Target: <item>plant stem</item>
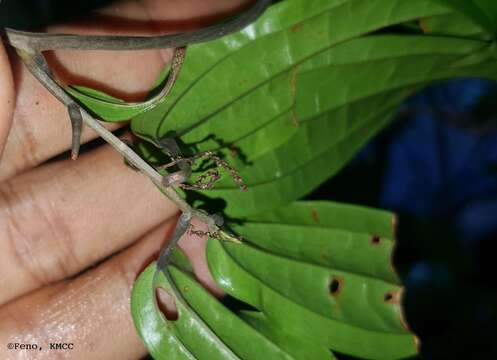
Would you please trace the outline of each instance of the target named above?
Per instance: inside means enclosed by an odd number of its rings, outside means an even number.
[[[7,39],[10,44],[18,49],[39,52],[47,50],[73,49],[82,50],[129,50],[175,48],[182,47],[192,44],[209,41],[240,30],[258,19],[271,4],[273,0],[257,0],[254,5],[244,12],[225,21],[194,31],[183,33],[172,34],[148,37],[140,36],[122,36],[94,35],[84,36],[69,34],[51,34],[22,31],[7,28],[5,30]]]
[[[171,201],[175,203],[183,214],[196,217],[207,225],[212,233],[220,231],[213,217],[197,209],[192,208],[187,202],[183,200],[174,188],[165,184],[163,176],[138,155],[125,143],[108,130],[97,120],[71,98],[52,75],[42,53],[46,50],[71,49],[86,50],[135,50],[144,49],[179,48],[195,43],[210,41],[242,29],[259,18],[271,4],[273,0],[256,0],[253,6],[241,14],[219,23],[191,32],[149,37],[133,36],[84,36],[68,34],[53,34],[39,33],[6,29],[3,35],[8,43],[13,46],[28,69],[40,82],[50,92],[68,108],[73,130],[73,145],[71,151],[72,158],[76,158],[78,154],[82,123],[92,129],[123,156],[129,163],[149,178]],[[221,231],[223,238],[235,241],[239,240],[231,235]],[[175,76],[164,91],[165,96],[174,82]],[[181,59],[183,54],[181,49],[179,53]]]
[[[85,125],[92,129],[126,159],[131,164],[150,179],[171,201],[177,205],[181,212],[186,213],[190,213],[195,217],[207,224],[210,229],[217,230],[217,227],[213,219],[207,214],[190,206],[186,201],[182,199],[173,187],[164,186],[162,182],[163,176],[137,154],[125,143],[104,127],[101,123],[75,102],[55,80],[52,76],[43,69],[35,60],[37,56],[43,56],[39,53],[23,51],[18,49],[17,52],[27,68],[53,95],[67,107],[72,107],[77,106],[80,112]]]

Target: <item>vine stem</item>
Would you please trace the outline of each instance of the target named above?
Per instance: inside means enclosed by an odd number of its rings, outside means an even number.
[[[108,130],[95,118],[70,97],[64,89],[52,75],[48,65],[42,53],[46,50],[69,49],[87,50],[91,49],[104,50],[135,50],[142,49],[177,48],[196,43],[210,41],[244,28],[259,18],[271,4],[273,0],[255,0],[253,5],[244,12],[219,23],[197,30],[189,32],[148,37],[132,36],[96,36],[92,35],[84,36],[69,34],[51,34],[21,31],[6,28],[0,34],[10,45],[14,47],[25,65],[29,70],[47,90],[67,107],[73,127],[73,139],[72,158],[77,157],[81,132],[81,122],[93,130],[125,158],[128,162],[151,180],[172,202],[176,204],[181,212],[191,217],[195,217],[206,224],[211,232],[215,233],[219,232],[220,236],[226,240],[240,241],[235,237],[220,230],[214,218],[206,213],[192,207],[181,197],[173,186],[167,186],[162,175],[137,154],[125,143]]]
[[[93,130],[118,152],[131,164],[152,181],[179,209],[182,213],[189,213],[203,222],[213,231],[219,230],[211,216],[201,211],[190,206],[177,192],[172,186],[165,186],[162,181],[163,176],[129,147],[126,143],[121,140],[110,131],[105,128],[102,124],[74,101],[48,72],[39,65],[39,58],[42,54],[24,50],[16,49],[19,56],[25,65],[44,87],[66,106],[77,106],[81,114],[84,124]]]
[[[152,49],[174,48],[183,47],[192,44],[209,41],[240,30],[258,19],[271,4],[273,0],[256,0],[252,6],[242,13],[213,25],[193,31],[181,33],[152,36],[125,36],[103,35],[91,35],[83,36],[71,34],[52,34],[23,31],[7,28],[5,30],[7,39],[10,44],[18,49],[38,51],[67,49],[88,50],[129,50]]]

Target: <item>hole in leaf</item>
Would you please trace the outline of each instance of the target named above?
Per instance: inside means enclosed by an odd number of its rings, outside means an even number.
[[[384,296],[384,301],[388,303],[392,302],[394,300],[394,296],[391,292],[387,292]]]
[[[379,245],[381,241],[381,239],[378,235],[374,235],[371,240],[372,244],[375,245]]]
[[[332,296],[336,296],[341,292],[342,286],[342,281],[340,278],[334,277],[333,277],[330,282],[329,285],[329,292]]]
[[[229,309],[234,312],[245,311],[258,311],[260,310],[256,308],[249,304],[229,295],[225,295],[222,299],[220,299],[221,303]]]
[[[158,307],[168,321],[176,321],[179,317],[178,312],[176,306],[175,300],[168,292],[161,288],[156,288],[156,296]]]

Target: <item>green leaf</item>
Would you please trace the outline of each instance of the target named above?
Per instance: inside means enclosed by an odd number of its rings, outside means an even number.
[[[132,119],[132,118],[151,110],[155,108],[160,102],[164,101],[164,97],[160,95],[160,90],[156,91],[157,95],[153,96],[147,101],[136,103],[128,103],[123,100],[111,96],[98,90],[82,86],[73,85],[66,88],[66,91],[88,109],[104,121],[113,122],[118,122]],[[165,80],[167,74],[170,68],[170,63],[164,69],[155,85],[156,90]]]
[[[274,332],[287,334],[345,354],[367,359],[394,359],[406,357],[416,352],[415,339],[406,328],[401,318],[400,299],[401,290],[390,260],[394,244],[392,215],[384,212],[326,202],[302,202],[293,204],[272,213],[255,216],[243,224],[235,227],[236,231],[244,237],[243,245],[209,240],[207,252],[209,267],[217,283],[230,295],[256,308],[261,313],[243,312],[242,318],[250,317],[250,322],[264,328],[269,338]]]
[[[123,100],[112,97],[111,96],[97,90],[81,86],[72,86],[66,88],[66,91],[88,109],[104,121],[113,122],[118,122],[128,120],[150,109],[151,108],[150,104],[144,103],[127,103]]]
[[[159,283],[175,300],[180,315],[177,321],[166,320],[156,308],[152,266],[136,283],[132,298],[134,320],[141,335],[155,359],[206,359],[327,359],[334,357],[329,350],[365,359],[400,359],[417,353],[416,340],[404,323],[400,304],[402,289],[391,262],[394,245],[393,216],[386,212],[327,202],[292,202],[309,192],[339,170],[370,139],[392,119],[399,105],[413,92],[430,83],[458,77],[476,77],[497,78],[496,50],[483,34],[493,20],[483,0],[466,7],[470,21],[458,16],[451,21],[444,17],[454,14],[452,5],[438,0],[399,1],[395,0],[286,0],[276,4],[256,23],[239,32],[210,43],[190,46],[182,73],[170,96],[150,111],[133,119],[132,131],[154,144],[164,136],[176,136],[197,151],[216,150],[238,170],[249,187],[248,193],[241,193],[231,179],[224,177],[214,190],[202,192],[203,197],[226,202],[225,214],[240,221],[228,225],[245,239],[241,245],[209,239],[207,251],[209,270],[225,292],[246,306],[230,310],[207,293],[195,282],[185,261],[176,261],[164,275],[159,273]],[[416,23],[421,19],[430,19],[438,28],[430,33],[440,36],[401,34],[390,26]],[[142,150],[157,164],[161,158],[142,145]],[[467,27],[456,38],[454,32],[460,22]]]
[[[181,76],[168,99],[146,114],[132,120],[132,131],[138,135],[155,143],[164,136],[175,134],[197,151],[218,150],[241,174],[250,190],[242,194],[230,178],[223,179],[214,190],[204,191],[203,195],[227,202],[226,215],[237,217],[277,208],[306,194],[339,170],[353,154],[391,120],[398,105],[415,90],[433,81],[462,76],[486,76],[488,69],[468,66],[492,60],[493,52],[489,43],[476,39],[458,39],[451,37],[384,35],[360,36],[384,27],[424,17],[447,14],[450,10],[431,1],[403,2],[401,7],[397,1],[335,1],[313,0],[312,5],[302,0],[287,0],[274,5],[257,23],[240,32],[210,43],[190,46]],[[350,14],[362,22],[351,21]]]
[[[483,29],[462,13],[454,11],[451,11],[446,14],[420,19],[419,24],[424,33],[430,35],[455,36],[488,40],[492,38],[492,36],[485,33]]]
[[[399,359],[416,353],[415,337],[407,330],[402,319],[400,301],[402,291],[391,262],[394,240],[394,219],[391,213],[371,209],[329,202],[298,202],[277,211],[258,215],[245,219],[244,224],[230,224],[244,239],[242,244],[225,243],[210,238],[207,253],[209,267],[216,281],[227,294],[251,306],[250,310],[231,311],[210,295],[194,280],[185,260],[177,255],[175,264],[169,267],[167,275],[159,274],[158,285],[166,290],[175,300],[179,315],[176,321],[168,321],[157,308],[153,281],[155,264],[148,267],[135,284],[132,295],[132,311],[134,320],[140,335],[155,359],[317,359],[334,359],[329,349],[366,359]]]
[[[213,133],[227,143],[258,128],[282,112],[290,110],[295,101],[291,74],[296,71],[295,67],[335,45],[380,28],[425,16],[447,12],[446,8],[429,1],[420,0],[412,2],[406,2],[404,6],[398,6],[398,1],[392,0],[359,1],[289,0],[273,5],[259,21],[240,32],[209,43],[189,46],[182,74],[169,98],[152,112],[133,119],[132,130],[139,135],[156,141],[172,131],[182,134],[182,140],[188,143],[196,143]],[[350,14],[362,21],[358,24],[350,21]]]
[[[250,191],[242,194],[230,179],[224,179],[213,190],[205,191],[204,195],[225,200],[227,204],[225,211],[229,216],[238,217],[276,208],[306,194],[335,173],[352,157],[355,152],[390,121],[399,105],[415,89],[433,80],[442,80],[457,76],[491,76],[495,73],[495,66],[487,68],[476,67],[451,68],[450,64],[465,58],[466,54],[477,53],[489,47],[482,41],[416,36],[376,35],[353,40],[337,46],[302,64],[297,75],[296,105],[294,111],[289,112],[288,117],[297,114],[299,125],[295,134],[282,145],[264,153],[255,151],[252,157],[249,148],[250,137],[265,134],[265,128],[231,144],[247,154],[244,159],[233,157],[229,151],[224,152],[226,157],[239,171]],[[248,165],[243,159],[251,160]]]
[[[493,0],[435,0],[450,7],[458,11],[462,15],[470,20],[495,38],[497,34],[497,3]]]
[[[159,359],[259,359],[263,356],[268,359],[292,359],[288,354],[245,323],[226,308],[215,298],[204,290],[200,284],[185,270],[175,266],[169,268],[170,274],[167,279],[162,272],[158,274],[158,287],[162,288],[174,297],[179,316],[177,321],[168,321],[157,307],[154,283],[155,263],[153,263],[141,274],[134,286],[132,296],[132,314],[139,333],[153,357]],[[255,348],[251,342],[257,343]]]

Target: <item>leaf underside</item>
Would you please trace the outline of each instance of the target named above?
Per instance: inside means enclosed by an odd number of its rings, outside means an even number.
[[[361,147],[391,121],[401,103],[414,92],[433,82],[462,77],[497,78],[496,46],[497,2],[490,0],[284,0],[272,6],[260,20],[241,31],[212,42],[189,46],[181,75],[167,98],[147,109],[138,104],[130,104],[91,89],[73,86],[71,94],[104,120],[115,121],[132,118],[132,131],[144,141],[138,147],[141,155],[156,166],[170,160],[151,146],[164,137],[178,137],[186,149],[194,152],[214,150],[237,169],[250,190],[243,194],[229,177],[223,178],[214,189],[194,194],[208,202],[220,201],[228,218],[240,220],[229,225],[245,239],[242,245],[209,240],[207,252],[210,271],[221,288],[244,306],[229,308],[206,292],[195,280],[188,262],[179,252],[175,252],[175,263],[159,276],[159,283],[175,300],[179,315],[178,321],[168,321],[157,308],[153,280],[155,267],[151,265],[136,282],[132,298],[132,312],[137,329],[155,359],[334,359],[333,351],[366,359],[400,359],[416,354],[416,340],[402,321],[400,302],[402,288],[390,262],[394,244],[391,213],[326,202],[294,202],[314,189],[342,168]]]
[[[136,135],[155,143],[164,136],[178,136],[184,144],[198,151],[214,150],[219,152],[239,171],[249,188],[248,193],[241,193],[235,183],[227,176],[212,190],[202,192],[208,199],[226,202],[225,214],[234,218],[275,209],[308,193],[342,168],[361,147],[391,121],[400,104],[416,90],[432,82],[458,77],[478,77],[495,78],[497,64],[494,59],[495,50],[488,41],[475,37],[428,36],[421,33],[403,34],[376,31],[387,27],[423,19],[438,19],[454,12],[451,8],[433,0],[408,1],[400,3],[396,0],[361,1],[287,0],[273,6],[259,21],[240,32],[210,43],[190,46],[182,74],[169,97],[154,109],[133,119],[131,128]],[[145,150],[142,154],[145,158],[151,154]]]
[[[496,49],[490,40],[494,37],[481,22],[473,21],[475,10],[459,13],[458,1],[444,0],[420,0],[400,2],[396,0],[286,0],[273,5],[260,20],[239,32],[208,43],[189,46],[182,72],[170,95],[151,109],[137,109],[130,126],[136,135],[155,144],[163,137],[174,136],[194,152],[216,150],[239,171],[249,188],[248,193],[242,193],[228,175],[214,189],[200,192],[205,199],[222,201],[226,215],[234,218],[275,209],[308,193],[342,168],[359,149],[391,121],[401,103],[416,90],[430,83],[457,77],[476,77],[495,78],[497,63],[495,59]],[[94,90],[79,87],[81,102],[90,97],[101,102],[90,107],[92,111],[119,119],[131,116],[129,109],[120,113],[114,107],[127,105]],[[494,5],[488,0],[465,1],[469,6],[477,8],[490,19]],[[159,165],[170,160],[142,145],[140,155]],[[401,26],[419,21],[420,31],[400,33],[392,26]]]
[[[333,350],[366,359],[399,359],[416,353],[416,340],[403,323],[400,304],[402,289],[390,261],[394,246],[392,213],[329,202],[297,202],[278,211],[258,215],[247,219],[243,224],[232,226],[244,239],[243,244],[224,243],[210,238],[207,248],[208,266],[215,280],[226,293],[247,305],[240,309],[229,309],[203,289],[194,279],[189,268],[182,259],[169,267],[167,276],[161,275],[159,285],[174,297],[179,316],[176,321],[167,320],[157,308],[152,280],[155,268],[155,262],[136,281],[132,296],[132,311],[139,333],[155,359],[333,359]]]

